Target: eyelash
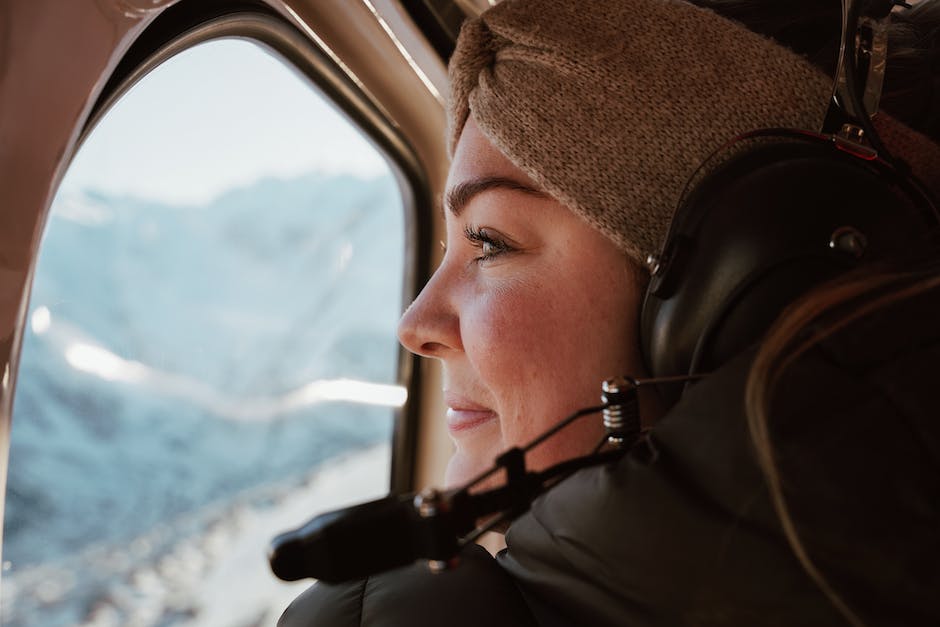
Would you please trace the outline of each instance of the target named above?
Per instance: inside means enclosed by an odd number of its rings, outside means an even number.
[[[487,262],[501,255],[512,251],[513,249],[506,241],[496,236],[490,230],[483,228],[478,228],[468,225],[464,229],[464,233],[467,240],[471,242],[473,246],[480,250],[481,255],[473,260],[479,263]],[[487,252],[487,247],[494,249]]]

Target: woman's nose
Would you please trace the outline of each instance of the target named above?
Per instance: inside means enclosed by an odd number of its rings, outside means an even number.
[[[411,352],[425,357],[444,358],[449,351],[462,349],[459,328],[459,318],[452,288],[447,282],[445,269],[443,265],[434,274],[416,299],[401,317],[398,327],[398,338],[402,345]]]

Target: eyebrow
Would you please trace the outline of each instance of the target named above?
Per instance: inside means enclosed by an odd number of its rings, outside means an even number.
[[[493,176],[473,179],[459,183],[446,192],[444,203],[445,209],[450,211],[455,217],[459,216],[468,203],[478,194],[495,189],[505,189],[524,193],[542,198],[547,198],[548,194],[523,183],[509,178]]]

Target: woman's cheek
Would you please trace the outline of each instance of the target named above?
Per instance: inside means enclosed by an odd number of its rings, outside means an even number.
[[[473,314],[466,327],[464,349],[475,363],[480,374],[486,384],[493,386],[508,381],[526,381],[532,363],[550,343],[550,338],[543,337],[540,332],[539,305],[523,292],[503,292],[495,294],[489,294],[477,300],[473,307]]]

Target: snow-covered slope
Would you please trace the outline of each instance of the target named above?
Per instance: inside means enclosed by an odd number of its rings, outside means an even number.
[[[267,180],[227,194],[205,207],[170,207],[87,192],[60,195],[47,228],[30,304],[34,323],[25,340],[17,385],[4,538],[3,610],[3,625],[140,624],[203,624],[194,594],[177,617],[169,605],[152,611],[153,621],[129,613],[134,588],[126,577],[189,577],[190,581],[214,570],[203,545],[238,518],[277,508],[306,484],[324,461],[389,440],[394,410],[387,407],[335,400],[323,390],[338,379],[394,385],[397,348],[393,333],[401,307],[403,217],[394,180],[311,175],[293,180]]]

